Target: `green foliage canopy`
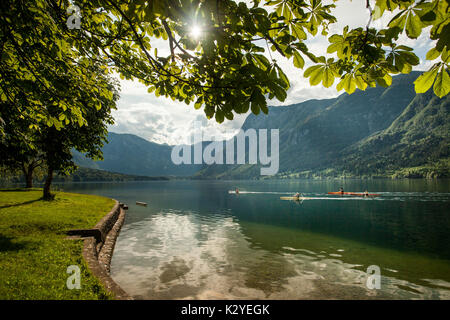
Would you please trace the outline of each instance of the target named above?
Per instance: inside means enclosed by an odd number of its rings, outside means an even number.
[[[0,100],[3,110],[9,105],[13,108],[19,117],[29,122],[30,128],[36,129],[42,124],[59,129],[74,122],[80,126],[86,125],[85,115],[87,111],[84,101],[88,100],[97,102],[96,108],[101,108],[100,102],[102,98],[112,99],[112,93],[107,83],[98,80],[98,74],[92,73],[92,66],[98,63],[95,56],[81,55],[74,45],[75,42],[80,43],[75,34],[68,34],[68,27],[57,23],[62,7],[55,6],[52,1],[1,1],[0,8]],[[4,112],[0,109],[0,119]]]
[[[351,93],[357,88],[364,90],[377,84],[388,87],[392,81],[391,74],[409,73],[420,61],[411,48],[396,43],[400,35],[405,34],[408,38],[417,39],[422,32],[429,32],[430,38],[436,40],[436,46],[428,52],[427,59],[441,59],[415,83],[417,93],[427,91],[432,85],[435,93],[441,97],[449,93],[448,69],[449,31],[450,12],[448,0],[385,0],[367,1],[367,7],[371,9],[370,20],[378,19],[389,13],[396,14],[385,29],[378,30],[369,25],[353,29],[345,28],[341,34],[328,35],[328,26],[337,21],[333,14],[334,4],[325,4],[319,0],[254,0],[249,8],[246,3],[229,0],[176,0],[130,1],[96,0],[92,1],[78,1],[83,15],[80,36],[89,38],[89,48],[79,46],[78,50],[89,52],[100,50],[112,63],[114,69],[127,79],[138,79],[147,86],[150,92],[188,103],[194,102],[195,108],[203,107],[208,118],[215,117],[218,122],[233,118],[233,113],[244,113],[251,109],[253,113],[268,112],[266,98],[284,101],[290,86],[289,79],[275,60],[268,59],[264,52],[269,48],[292,62],[295,67],[304,68],[306,58],[315,64],[306,70],[304,76],[309,78],[311,86],[321,84],[328,88],[337,80],[337,89]],[[328,59],[315,55],[308,49],[305,40],[315,36],[320,32],[330,38],[327,52],[336,56]],[[168,54],[162,54],[160,48],[162,42],[166,42]],[[196,34],[192,33],[193,26],[201,30]]]
[[[329,25],[336,22],[333,12],[334,3],[325,4],[320,0],[254,0],[251,5],[230,0],[80,0],[74,3],[81,8],[81,29],[69,29],[67,25],[68,17],[74,11],[68,11],[71,1],[38,0],[33,1],[2,1],[0,24],[1,76],[0,99],[22,106],[24,116],[32,117],[56,128],[71,123],[85,124],[83,106],[80,102],[80,92],[84,91],[93,100],[110,95],[106,87],[99,87],[95,76],[84,70],[95,61],[110,67],[104,70],[119,73],[122,78],[139,80],[147,86],[149,92],[187,103],[194,103],[195,108],[203,107],[207,117],[222,122],[224,118],[232,119],[234,113],[246,113],[250,108],[253,113],[268,112],[266,98],[284,101],[291,84],[277,61],[265,55],[266,50],[277,52],[298,68],[304,68],[306,58],[314,63],[304,73],[312,85],[332,86],[337,80],[337,89],[351,93],[358,88],[362,90],[376,85],[389,86],[392,81],[391,74],[409,73],[419,60],[410,47],[397,44],[400,35],[405,34],[408,38],[417,39],[422,32],[429,32],[429,37],[437,42],[427,55],[428,60],[440,59],[415,82],[416,92],[424,92],[433,86],[434,91],[440,98],[450,91],[448,70],[449,58],[449,0],[366,0],[367,6],[371,13],[367,26],[352,29],[345,27],[340,34],[329,35]],[[306,41],[319,33],[328,37],[329,43],[327,51],[332,57],[317,56],[309,50]],[[381,30],[371,27],[370,22],[388,14],[394,15],[387,27]],[[46,109],[50,103],[61,109],[57,117],[50,115]],[[25,90],[27,103],[18,103],[17,96]],[[194,25],[201,31],[193,35]],[[160,50],[163,43],[168,50]]]

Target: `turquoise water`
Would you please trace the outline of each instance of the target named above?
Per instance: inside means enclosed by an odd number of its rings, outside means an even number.
[[[433,299],[450,299],[450,181],[404,180],[355,180],[335,181],[281,180],[277,181],[164,181],[121,183],[93,183],[67,184],[60,186],[66,191],[98,194],[114,198],[129,205],[125,223],[116,244],[111,266],[111,275],[125,290],[136,298],[149,299]],[[368,191],[381,194],[378,198],[328,196],[327,191],[336,191],[341,185],[348,191]],[[380,289],[369,289],[366,284],[368,277],[367,268],[372,265],[379,266],[381,273]],[[280,196],[288,196],[300,191],[308,199],[301,202],[280,200]],[[135,205],[136,201],[148,202],[147,208]],[[237,195],[229,192],[237,187],[242,191]]]

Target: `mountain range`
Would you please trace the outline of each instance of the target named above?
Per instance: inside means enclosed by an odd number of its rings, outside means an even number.
[[[449,177],[450,97],[440,99],[431,92],[415,94],[413,82],[421,72],[413,72],[407,75],[399,75],[393,78],[392,85],[387,88],[377,86],[363,91],[358,90],[350,95],[345,93],[334,99],[312,100],[287,106],[269,108],[269,113],[257,115],[250,114],[242,126],[242,130],[255,129],[279,129],[279,170],[276,178],[304,177],[308,178],[337,176],[358,177]],[[172,175],[177,176],[192,176],[198,179],[249,179],[260,178],[260,164],[226,165],[174,165],[170,157],[172,146],[156,144],[133,135],[109,133],[109,143],[103,147],[104,161],[96,162],[86,159],[79,153],[74,152],[74,160],[79,166],[128,174],[152,176]]]
[[[201,170],[201,165],[175,165],[171,160],[172,146],[151,142],[132,134],[121,134],[109,132],[107,142],[102,149],[104,161],[94,161],[83,156],[84,155],[76,151],[73,152],[73,159],[76,164],[81,167],[93,169],[97,169],[132,175],[149,176],[190,176]]]

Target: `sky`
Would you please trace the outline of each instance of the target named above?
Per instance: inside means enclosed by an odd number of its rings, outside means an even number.
[[[121,88],[121,94],[117,109],[113,113],[115,124],[110,127],[110,131],[118,133],[131,133],[150,141],[162,144],[174,145],[184,143],[190,143],[194,125],[197,121],[201,122],[203,132],[207,132],[211,137],[219,140],[230,138],[239,130],[249,113],[240,115],[235,114],[234,120],[230,121],[226,119],[222,124],[216,123],[214,119],[207,119],[202,108],[197,110],[193,106],[163,97],[157,97],[152,93],[148,93],[145,86],[136,81],[120,80]],[[306,64],[303,70],[295,68],[292,63],[273,51],[272,56],[278,63],[289,78],[291,83],[287,98],[284,102],[280,102],[275,99],[268,101],[268,105],[273,106],[289,105],[302,102],[310,99],[322,99],[336,97],[342,93],[335,90],[336,80],[334,86],[326,89],[322,85],[310,86],[308,80],[303,77],[303,73],[311,64],[305,59]],[[369,19],[369,11],[365,6],[366,0],[340,0],[336,4],[333,14],[339,22],[331,25],[329,34],[338,33],[348,24],[350,28],[365,27]],[[424,60],[426,52],[433,47],[433,41],[427,38],[428,32],[423,30],[422,35],[416,40],[412,40],[403,35],[399,40],[400,43],[414,48],[415,53],[420,57],[421,63],[413,70],[427,70],[433,62]],[[306,44],[315,55],[325,55],[328,44],[327,38],[319,35],[311,39],[307,39]],[[371,22],[371,26],[381,28],[389,23],[390,17],[385,17]],[[169,44],[162,42],[157,44],[159,53]]]

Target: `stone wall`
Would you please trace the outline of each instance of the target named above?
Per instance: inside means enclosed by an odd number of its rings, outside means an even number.
[[[115,299],[124,300],[129,300],[133,299],[110,277],[110,264],[116,240],[124,221],[125,215],[124,206],[116,201],[116,203],[111,211],[98,222],[93,229],[89,230],[98,236],[93,235],[87,236],[84,241],[83,256],[87,263],[90,270],[96,278],[97,277],[107,290],[114,295]],[[89,231],[87,230],[77,230],[80,231]]]

